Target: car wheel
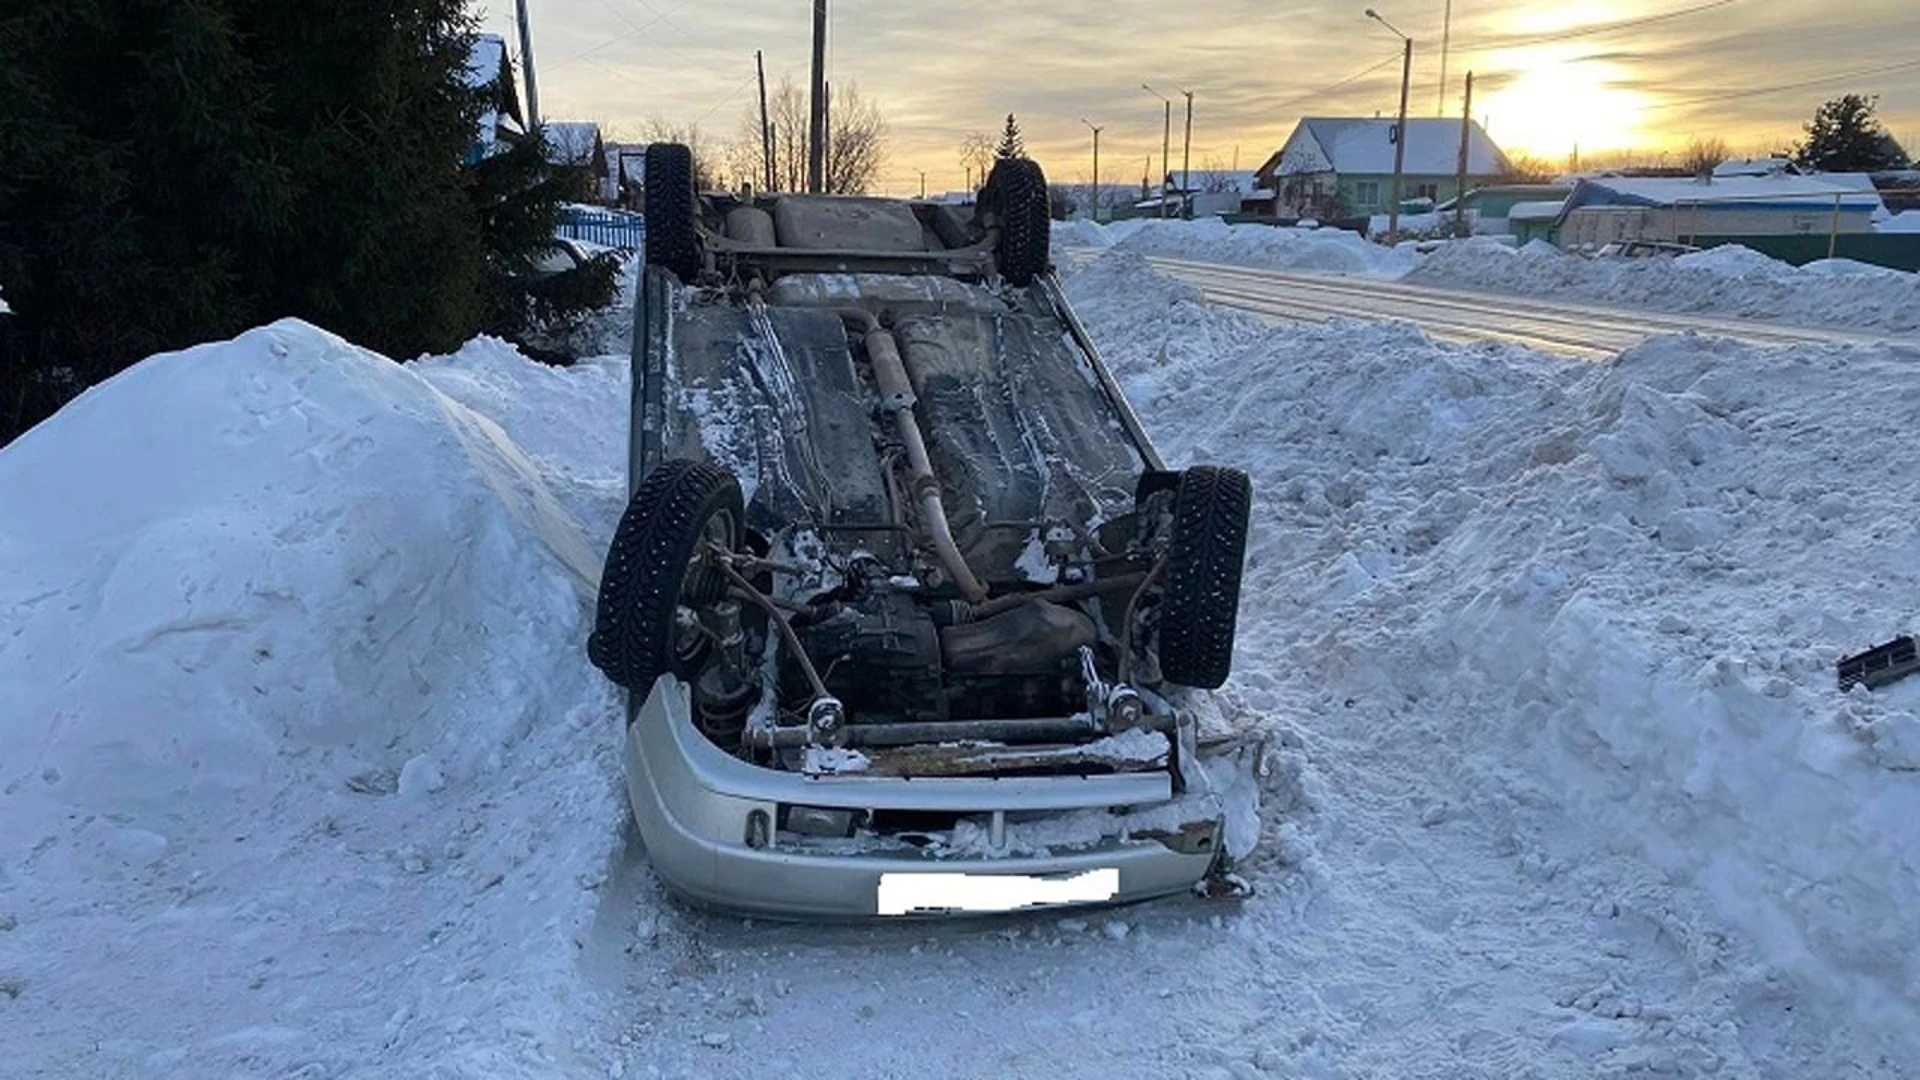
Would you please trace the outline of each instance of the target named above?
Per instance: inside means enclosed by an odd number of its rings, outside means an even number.
[[[667,461],[649,473],[626,507],[609,549],[598,594],[595,624],[588,642],[589,659],[617,685],[642,694],[665,672],[689,679],[698,671],[707,651],[707,640],[696,620],[699,610],[726,597],[728,581],[709,554],[709,544],[734,552],[743,543],[743,492],[733,474],[711,463],[679,459]]]
[[[1177,684],[1208,689],[1220,687],[1230,674],[1251,500],[1251,485],[1247,474],[1235,468],[1197,465],[1181,473],[1174,503],[1174,522],[1167,562],[1164,602],[1160,619],[1158,657],[1163,678]]]
[[[683,144],[656,143],[648,146],[645,156],[645,260],[647,264],[663,266],[682,281],[690,283],[698,274],[701,264],[697,227],[695,178],[691,150]]]
[[[997,160],[987,183],[988,196],[1000,217],[1000,234],[996,255],[1000,274],[1014,285],[1024,287],[1049,269],[1051,224],[1048,191],[1043,171],[1037,162],[1022,157]]]

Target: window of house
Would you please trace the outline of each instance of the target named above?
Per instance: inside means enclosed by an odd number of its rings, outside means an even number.
[[[1428,199],[1437,201],[1438,183],[1421,183],[1415,185],[1412,197]]]
[[[1380,186],[1378,182],[1359,182],[1356,184],[1355,195],[1356,201],[1359,206],[1365,207],[1377,205],[1380,201]]]

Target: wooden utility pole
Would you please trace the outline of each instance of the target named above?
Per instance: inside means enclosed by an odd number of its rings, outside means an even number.
[[[813,23],[810,114],[808,150],[808,192],[815,194],[822,193],[824,182],[824,150],[826,135],[826,103],[825,50],[827,26],[827,0],[813,0]]]
[[[516,0],[516,7],[526,93],[527,115],[526,119],[529,129],[538,127],[540,123],[536,80],[527,5],[527,0]]]
[[[1473,74],[1470,70],[1465,76],[1465,102],[1463,106],[1455,203],[1454,235],[1461,238],[1467,235],[1465,223],[1465,200],[1470,151]]]
[[[1193,102],[1194,91],[1181,89],[1185,99],[1186,112],[1183,142],[1183,168],[1181,181],[1182,197],[1182,218],[1192,218],[1190,159]]]
[[[769,121],[762,51],[756,49],[756,65],[758,80],[760,118],[763,154],[763,191],[770,192],[777,187],[777,174],[774,156],[774,142]]]
[[[826,82],[823,86],[822,120],[823,138],[821,153],[823,179],[821,193],[833,193],[835,178],[833,166],[833,152],[834,148],[831,121],[831,82]]]
[[[1099,148],[1100,134],[1104,127],[1092,123],[1083,117],[1081,122],[1092,131],[1092,144],[1093,180],[1090,217],[1095,221],[1100,221],[1099,209],[1100,189]]]
[[[1406,116],[1413,42],[1411,38],[1404,38],[1403,71],[1395,141],[1394,168],[1392,182],[1392,203],[1389,210],[1388,244],[1398,243],[1399,216],[1402,202],[1404,152],[1407,139]]]

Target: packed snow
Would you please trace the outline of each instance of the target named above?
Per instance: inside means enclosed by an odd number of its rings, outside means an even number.
[[[1186,221],[1132,219],[1105,226],[1083,221],[1056,228],[1056,238],[1065,245],[1120,249],[1142,255],[1226,263],[1278,270],[1313,271],[1392,278],[1403,276],[1418,262],[1411,249],[1386,247],[1370,242],[1355,232],[1333,229],[1232,225],[1215,218]]]
[[[1597,366],[1496,345],[1438,346],[1408,326],[1351,321],[1280,329],[1207,305],[1121,244],[1072,274],[1068,291],[1169,460],[1246,466],[1257,492],[1236,670],[1219,712],[1271,717],[1254,793],[1233,792],[1233,825],[1260,840],[1241,870],[1259,891],[1239,906],[1180,899],[1120,910],[954,924],[784,926],[705,913],[662,896],[624,810],[618,701],[582,655],[594,575],[625,495],[626,343],[571,369],[541,367],[494,340],[400,366],[295,321],[144,363],[91,391],[0,453],[0,1012],[27,1076],[563,1077],[980,1075],[1298,1077],[1909,1076],[1920,1057],[1920,966],[1908,916],[1920,900],[1920,684],[1838,694],[1832,659],[1908,629],[1920,551],[1910,516],[1920,482],[1889,460],[1920,418],[1906,357],[1884,348],[1806,346],[1778,352],[1704,338],[1662,338]]]
[[[1565,253],[1539,240],[1515,249],[1481,237],[1464,242],[1441,245],[1402,278],[1405,282],[1557,298],[1648,309],[1746,317],[1805,325],[1904,331],[1920,328],[1920,274],[1830,259],[1798,268],[1743,247],[1728,245],[1672,257],[1630,258],[1591,258]]]
[[[1125,221],[1106,226],[1084,221],[1056,227],[1055,238],[1064,248],[1116,249],[1144,255],[1281,270],[1398,279],[1410,284],[1525,295],[1654,310],[1746,317],[1801,325],[1909,331],[1920,327],[1920,275],[1847,260],[1823,260],[1798,268],[1743,247],[1728,245],[1675,257],[1593,258],[1564,252],[1540,240],[1516,247],[1508,237],[1481,237],[1438,244],[1421,253],[1411,243],[1389,248],[1342,230],[1233,225],[1214,219],[1199,221]]]

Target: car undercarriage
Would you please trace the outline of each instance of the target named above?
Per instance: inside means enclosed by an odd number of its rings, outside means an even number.
[[[726,907],[798,917],[952,913],[1134,899],[1189,888],[1234,892],[1215,784],[1200,757],[1219,732],[1200,731],[1206,693],[1228,677],[1250,496],[1245,474],[1226,467],[1166,469],[1065,300],[1048,266],[1045,182],[1031,161],[1002,162],[970,216],[943,204],[838,197],[698,195],[684,147],[658,146],[648,156],[648,253],[636,330],[629,506],[610,547],[589,655],[631,698],[627,772],[637,820],[661,876],[689,897]]]

